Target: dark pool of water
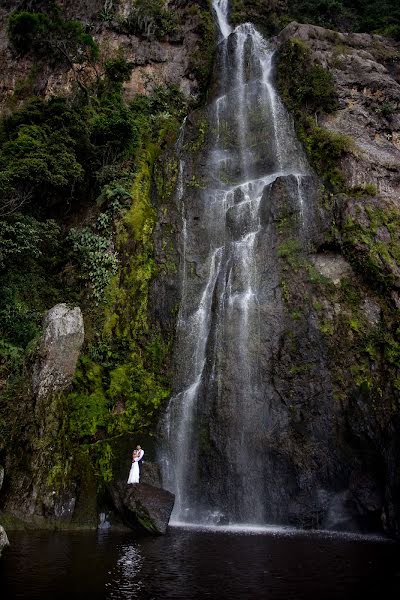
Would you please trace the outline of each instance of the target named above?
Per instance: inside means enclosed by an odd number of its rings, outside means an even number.
[[[91,598],[122,599],[205,599],[332,600],[363,599],[372,598],[382,600],[400,599],[400,548],[398,544],[368,539],[296,533],[241,534],[233,533],[172,529],[165,537],[136,539],[132,533],[87,533],[9,532],[11,546],[0,561],[0,599],[57,599]]]

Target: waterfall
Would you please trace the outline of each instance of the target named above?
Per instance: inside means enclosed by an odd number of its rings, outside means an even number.
[[[282,417],[275,408],[276,392],[271,382],[269,368],[282,332],[281,315],[283,310],[276,254],[276,239],[271,199],[279,193],[279,185],[283,185],[298,214],[299,228],[306,229],[310,210],[305,181],[310,175],[303,151],[296,138],[292,124],[275,90],[272,77],[273,49],[250,23],[246,23],[232,29],[228,22],[228,0],[212,0],[219,29],[216,64],[217,88],[207,109],[208,131],[202,171],[202,184],[194,190],[185,184],[185,165],[181,160],[177,198],[182,208],[182,296],[175,349],[176,369],[174,392],[164,417],[162,427],[165,440],[162,464],[164,484],[177,495],[172,521],[197,522],[266,523],[271,516],[271,505],[280,501],[270,484],[274,474],[265,440],[270,438]]]

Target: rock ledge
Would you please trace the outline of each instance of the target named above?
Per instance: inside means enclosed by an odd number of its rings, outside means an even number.
[[[124,482],[119,482],[110,486],[109,490],[115,507],[125,524],[130,528],[153,534],[165,534],[168,526],[169,519],[173,509],[175,496],[171,492],[148,484],[142,483],[132,485],[128,485]]]

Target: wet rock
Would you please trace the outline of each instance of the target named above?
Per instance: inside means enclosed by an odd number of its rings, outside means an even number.
[[[4,467],[0,465],[0,491],[1,489],[3,484],[4,478]]]
[[[322,118],[318,124],[334,132],[350,136],[354,142],[354,151],[347,154],[341,166],[346,178],[346,182],[349,187],[370,184],[377,186],[380,194],[392,198],[397,204],[400,200],[400,183],[397,174],[397,166],[400,160],[399,127],[396,108],[400,101],[400,86],[396,69],[391,63],[395,65],[398,52],[395,42],[378,35],[341,33],[312,25],[292,22],[275,38],[275,43],[278,47],[289,40],[298,39],[306,43],[312,51],[312,60],[328,69],[333,76],[340,109]]]
[[[169,519],[173,509],[175,496],[170,492],[166,490],[144,483],[128,485],[124,482],[119,482],[109,487],[113,502],[124,523],[131,528],[154,534],[162,534],[166,533]]]
[[[42,502],[44,517],[51,519],[55,519],[61,522],[70,522],[74,513],[76,502],[76,498],[72,496],[72,492],[69,490],[64,493],[56,493],[55,491],[43,496]]]
[[[32,382],[34,392],[38,400],[48,397],[66,388],[71,383],[75,373],[76,365],[84,339],[84,326],[82,314],[79,307],[70,308],[65,304],[58,304],[48,311],[44,319],[43,328],[43,334],[39,351],[39,358],[34,366]]]
[[[9,547],[9,541],[6,533],[3,527],[0,524],[0,558],[1,556],[2,552],[8,545]]]
[[[335,285],[339,285],[340,281],[344,278],[352,274],[352,269],[350,265],[342,256],[331,253],[324,254],[319,254],[310,258],[319,273],[323,276],[332,281]]]
[[[368,297],[366,297],[361,305],[361,309],[364,315],[368,321],[370,325],[375,326],[380,322],[381,318],[381,309],[379,305],[375,301]]]
[[[294,500],[290,503],[288,511],[288,519],[291,524],[305,529],[312,528],[321,528],[329,507],[329,495],[326,490],[320,489],[311,494],[309,490],[304,491]]]
[[[373,513],[378,511],[380,515],[383,508],[383,504],[384,502],[382,493],[376,482],[371,475],[363,472],[353,472],[350,479],[350,483],[349,487],[353,497],[357,504],[361,513]]]
[[[358,523],[358,511],[353,498],[349,490],[344,490],[333,495],[330,499],[329,506],[323,526],[324,528],[337,531],[360,531],[360,527]]]
[[[331,496],[327,513],[323,524],[324,528],[340,531],[370,532],[377,531],[381,531],[382,527],[381,519],[383,512],[383,495],[377,484],[369,474],[360,472],[355,472],[351,475],[349,488],[341,491]]]
[[[98,529],[102,529],[105,530],[110,528],[112,526],[111,525],[108,519],[108,514],[104,512],[101,512],[99,515]]]
[[[151,462],[145,461],[142,466],[141,476],[140,479],[141,483],[150,485],[154,487],[160,488],[162,487],[161,482],[161,474],[159,465]]]

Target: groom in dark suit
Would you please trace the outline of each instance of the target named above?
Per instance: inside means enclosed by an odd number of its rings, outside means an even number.
[[[144,451],[139,444],[138,446],[137,444],[136,449],[138,453],[139,461],[138,459],[139,473],[139,481],[141,478],[142,472],[142,468],[144,452]]]

